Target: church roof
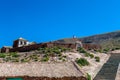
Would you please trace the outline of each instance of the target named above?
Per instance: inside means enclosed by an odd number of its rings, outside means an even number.
[[[25,41],[29,41],[21,37],[16,40],[15,41],[21,40]]]

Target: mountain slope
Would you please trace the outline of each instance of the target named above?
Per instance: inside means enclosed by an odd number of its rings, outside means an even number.
[[[113,32],[102,34],[90,36],[81,38],[77,38],[81,40],[82,40],[83,43],[90,43],[99,44],[104,48],[108,48],[106,47],[112,48],[116,48],[120,47],[120,31],[117,31]],[[72,38],[67,38],[69,39],[63,39],[55,41],[58,42],[62,42],[69,43],[73,43],[74,42]]]

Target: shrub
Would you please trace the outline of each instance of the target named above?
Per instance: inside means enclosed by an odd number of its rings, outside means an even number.
[[[30,55],[29,58],[32,59],[38,59],[38,55],[34,54],[32,55]]]
[[[91,75],[87,73],[87,77],[86,75],[87,80],[91,80]]]
[[[51,51],[57,54],[60,54],[61,52],[62,51],[56,50]]]
[[[94,58],[94,55],[93,54],[89,54],[90,58]]]
[[[61,48],[61,52],[66,52],[67,50],[67,48]]]
[[[96,56],[96,58],[95,56],[96,62],[100,62],[100,57]]]
[[[49,61],[49,57],[44,57],[43,56],[42,61],[45,62]]]
[[[104,51],[102,52],[106,53],[111,50],[108,48],[106,48],[102,50]]]
[[[64,57],[62,60],[63,61],[65,61]]]
[[[19,59],[17,58],[12,58],[11,61],[14,62],[19,62]]]
[[[2,59],[6,62],[7,62],[11,60],[11,57],[9,56]]]
[[[59,57],[59,60],[62,60],[63,58],[64,57]]]
[[[79,58],[81,59],[77,59],[76,61],[78,65],[83,66],[89,65],[89,62],[84,58]]]
[[[8,54],[11,55],[13,57],[19,57],[19,55],[15,52],[11,53]]]
[[[90,53],[85,53],[85,57],[89,57],[90,55]]]
[[[89,53],[85,53],[85,57],[87,57],[94,58],[94,55]]]
[[[63,57],[65,58],[68,57],[64,55]]]
[[[104,51],[101,49],[99,49],[94,51],[102,53]]]
[[[34,61],[38,61],[40,59],[37,58],[35,59],[34,60]]]
[[[29,62],[29,60],[25,59],[21,59],[21,62]]]
[[[63,56],[61,55],[63,54],[58,54],[59,57]]]
[[[5,58],[6,56],[6,54],[4,53],[0,53],[0,58]]]
[[[114,51],[115,49],[116,48],[112,48],[111,51]]]
[[[79,47],[81,48],[78,48],[78,52],[83,53],[87,53],[87,51],[83,48]]]
[[[119,50],[120,48],[119,47],[114,48],[117,50]]]
[[[45,49],[44,48],[40,48],[37,50],[41,51]]]

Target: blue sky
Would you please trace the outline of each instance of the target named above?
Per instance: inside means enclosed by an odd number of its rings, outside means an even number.
[[[78,37],[88,36],[91,35],[108,32],[115,31],[120,29],[120,1],[118,0],[0,0],[0,47],[2,47],[4,45],[12,45],[12,41],[20,37],[26,38],[27,39],[31,41],[41,42],[48,41],[57,40],[57,39],[73,37],[71,36],[75,35]]]

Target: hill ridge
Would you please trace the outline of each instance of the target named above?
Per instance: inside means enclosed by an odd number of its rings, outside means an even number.
[[[83,43],[92,43],[99,44],[104,48],[116,48],[120,47],[120,30],[117,31],[104,33],[103,34],[99,34],[90,36],[79,38],[77,39],[82,40]],[[71,38],[64,38],[66,39],[61,39],[54,42],[57,42],[69,43],[73,43],[73,39]]]

